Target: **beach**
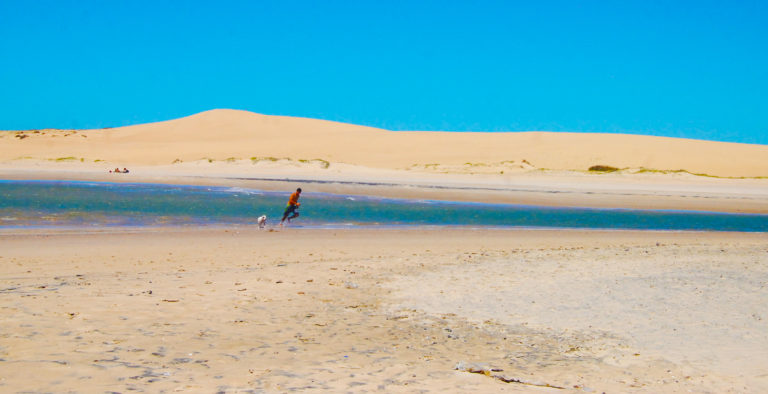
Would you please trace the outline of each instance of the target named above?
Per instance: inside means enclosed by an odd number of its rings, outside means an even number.
[[[675,228],[663,221],[684,211],[703,219],[710,213],[767,214],[768,206],[768,146],[618,134],[525,132],[517,133],[398,132],[320,120],[261,115],[243,111],[215,110],[165,122],[97,130],[33,130],[0,132],[0,180],[61,182],[4,183],[6,203],[0,235],[0,392],[280,392],[297,391],[366,392],[768,392],[768,251],[765,232],[691,231],[648,231],[608,230],[598,221],[569,230],[552,228],[542,207],[599,208],[612,221],[633,209],[658,210],[635,217],[657,217],[660,229]],[[496,225],[463,221],[439,211],[433,225],[370,215],[363,226],[361,216],[313,216],[311,208],[346,213],[362,204],[381,211],[384,198],[398,199],[398,209],[451,207],[459,215],[503,220]],[[276,227],[282,194],[298,187],[305,191],[298,226]],[[504,223],[516,208],[540,221]],[[270,211],[269,226],[260,230],[251,219]],[[763,231],[762,216],[748,216],[759,223],[738,231]],[[192,185],[204,188],[171,188],[166,185]],[[206,207],[221,215],[207,216]]]
[[[767,2],[545,2],[494,1],[336,2],[301,1],[163,2],[136,1],[69,2],[1,1],[0,130],[0,394],[63,393],[592,393],[768,393],[768,109]]]
[[[262,230],[249,226],[218,228],[162,228],[79,230],[31,229],[0,232],[0,296],[2,300],[0,390],[7,392],[123,391],[284,392],[288,391],[417,392],[763,392],[768,389],[768,326],[768,254],[764,234],[666,232],[445,229],[375,230]]]

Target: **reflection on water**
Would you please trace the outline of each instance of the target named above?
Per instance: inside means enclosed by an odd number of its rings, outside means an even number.
[[[241,188],[47,181],[0,181],[0,227],[59,226],[147,226],[170,225],[251,224],[261,215],[266,214],[273,224],[279,221],[289,193],[266,192]],[[348,226],[374,225],[383,226],[446,226],[478,226],[679,230],[737,231],[768,232],[768,215],[727,214],[695,212],[609,209],[564,208],[493,204],[467,203],[390,199],[355,196],[339,196],[306,192],[302,196],[301,216],[296,225],[326,227],[343,225]]]

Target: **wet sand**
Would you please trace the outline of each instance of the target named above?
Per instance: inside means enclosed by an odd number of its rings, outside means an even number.
[[[303,230],[291,227],[275,233],[247,227],[211,229],[159,229],[100,231],[2,230],[0,236],[0,392],[131,391],[156,392],[186,391],[211,392],[265,391],[438,392],[765,392],[768,388],[768,243],[765,234],[482,230]]]

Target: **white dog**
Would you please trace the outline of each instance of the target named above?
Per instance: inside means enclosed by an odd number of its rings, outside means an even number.
[[[263,216],[258,217],[257,221],[259,228],[263,228],[266,226],[267,220],[267,216],[265,215],[261,215]]]

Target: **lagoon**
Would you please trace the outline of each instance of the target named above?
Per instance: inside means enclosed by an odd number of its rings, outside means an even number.
[[[257,216],[268,215],[271,226],[278,222],[290,193],[270,192],[243,188],[152,184],[66,181],[16,181],[0,180],[0,228],[51,227],[168,226],[243,225],[255,224]],[[768,215],[722,213],[690,211],[573,208],[397,199],[315,193],[305,190],[301,199],[301,216],[291,226],[323,228],[350,227],[468,226],[472,227],[606,229],[629,230],[768,232]]]

